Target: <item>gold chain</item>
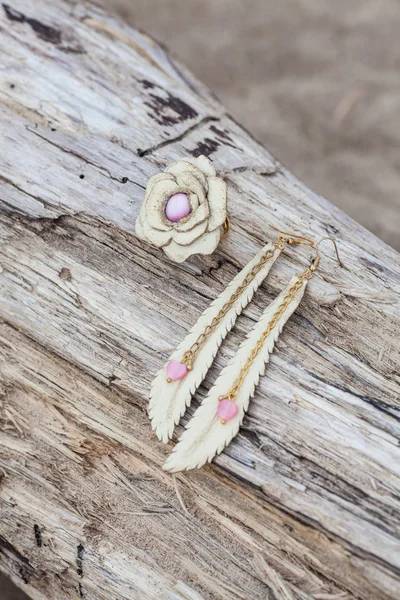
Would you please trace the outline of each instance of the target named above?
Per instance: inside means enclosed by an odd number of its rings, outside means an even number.
[[[246,362],[228,393],[219,397],[222,399],[228,399],[232,401],[235,399],[252,364],[270,333],[277,324],[280,318],[298,291],[302,286],[306,278],[308,280],[312,278],[314,269],[307,268],[304,272],[299,275],[297,280],[290,288],[272,318],[256,345],[251,352]]]
[[[272,258],[277,248],[283,249],[282,242],[284,239],[279,238],[278,242],[273,242],[274,249],[270,250],[263,254],[259,261],[246,276],[239,288],[235,291],[227,302],[223,306],[216,316],[212,320],[210,324],[206,326],[204,330],[190,348],[184,355],[181,362],[187,366],[188,370],[191,370],[193,361],[196,354],[206,341],[208,337],[216,328],[232,307],[233,305],[243,292],[255,278],[262,268],[270,258]]]

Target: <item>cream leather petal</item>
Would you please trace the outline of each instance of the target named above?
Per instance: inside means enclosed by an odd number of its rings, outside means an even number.
[[[196,194],[192,193],[193,194],[189,194],[189,201],[191,209],[192,214],[193,213],[197,210],[199,206],[199,202],[198,198]]]
[[[146,212],[144,203],[143,203],[139,212],[139,214],[136,223],[136,231],[139,237],[140,237],[145,240],[144,236],[143,231],[143,223],[146,219]]]
[[[171,174],[176,177],[185,172],[191,172],[205,188],[207,187],[207,183],[206,178],[204,174],[201,169],[200,169],[188,159],[185,159],[174,162],[166,168],[166,173]]]
[[[209,183],[208,200],[210,211],[208,230],[211,231],[220,226],[225,222],[227,215],[227,210],[226,206],[227,200],[227,187],[225,181],[218,177],[209,177]]]
[[[206,232],[207,228],[207,221],[203,221],[188,231],[182,232],[175,230],[172,235],[174,241],[179,245],[186,246],[193,243],[197,239]]]
[[[210,159],[204,155],[201,155],[197,157],[190,157],[186,159],[189,162],[197,167],[208,177],[212,177],[216,176],[216,171]]]
[[[200,204],[206,203],[206,196],[205,189],[203,186],[193,174],[189,172],[183,172],[176,177],[177,184],[182,187],[188,189],[195,194],[198,198]]]
[[[162,172],[163,173],[158,173],[149,178],[146,188],[145,197],[145,201],[149,195],[154,187],[155,184],[160,182],[161,181],[168,181],[168,180],[172,181],[176,180],[174,176],[168,173]]]
[[[171,226],[170,222],[166,219],[164,211],[164,201],[171,195],[179,191],[179,187],[175,181],[171,180],[160,180],[154,184],[150,193],[145,200],[144,204],[146,219],[151,225],[152,228],[162,231],[168,231]]]
[[[136,234],[140,239],[145,240],[147,239],[144,237],[143,228],[140,221],[140,217],[136,220],[135,229]]]
[[[167,231],[162,231],[154,229],[151,226],[146,220],[141,224],[144,239],[145,239],[150,243],[158,248],[165,246],[171,239],[173,235],[173,231],[172,227]]]
[[[215,249],[219,242],[220,236],[220,232],[218,228],[212,232],[208,232],[204,234],[194,242],[188,246],[181,246],[172,240],[171,243],[164,247],[164,251],[171,260],[180,263],[186,260],[190,256],[194,254],[211,254]]]
[[[182,223],[178,223],[175,229],[178,232],[185,232],[189,231],[199,224],[203,222],[208,219],[209,214],[209,210],[208,203],[203,203],[191,214],[187,221]]]

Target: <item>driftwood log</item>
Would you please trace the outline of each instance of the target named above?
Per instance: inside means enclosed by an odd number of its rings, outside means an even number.
[[[11,0],[0,7],[1,84],[0,223],[0,324],[1,394],[0,568],[34,599],[147,600],[254,599],[301,600],[398,599],[400,595],[400,548],[399,255],[299,182],[230,116],[219,102],[150,38],[90,5],[66,0]],[[267,223],[316,237],[337,236],[346,270],[338,268],[329,245],[323,246],[321,267],[296,314],[288,324],[237,438],[215,463],[198,471],[171,476],[160,469],[173,444],[164,447],[152,434],[147,414],[149,385],[155,373],[207,305],[272,235]],[[211,257],[196,257],[178,266],[136,238],[134,228],[147,179],[173,160],[189,155],[207,154],[228,183],[232,231]],[[226,342],[196,399],[195,407],[263,309],[294,273],[309,262],[309,248],[286,251]]]

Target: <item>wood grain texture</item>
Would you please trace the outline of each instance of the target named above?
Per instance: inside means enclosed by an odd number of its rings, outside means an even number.
[[[396,599],[400,593],[399,304],[400,272],[399,255],[301,184],[228,115],[218,101],[155,42],[89,4],[20,0],[0,8],[1,81],[0,230],[1,400],[1,568],[34,598],[139,599],[282,599],[288,600]],[[166,448],[152,435],[147,413],[149,382],[203,311],[269,238],[268,223],[315,236],[337,235],[346,270],[338,269],[329,247],[322,246],[323,262],[296,314],[287,325],[237,438],[212,466],[174,477],[160,469],[173,444]],[[137,239],[133,230],[148,178],[182,156],[208,154],[228,183],[232,230],[214,255],[175,265]],[[271,298],[275,297],[290,276],[308,263],[310,250],[297,248],[283,255],[225,342],[197,397],[201,399]]]

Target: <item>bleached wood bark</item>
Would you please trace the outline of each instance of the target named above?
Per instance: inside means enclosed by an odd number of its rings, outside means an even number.
[[[1,387],[2,391],[0,565],[32,598],[107,600],[188,599],[394,599],[400,596],[399,302],[400,272],[398,255],[335,208],[305,188],[237,124],[211,94],[168,56],[155,42],[90,5],[61,0],[34,2],[19,0],[0,8],[1,79],[0,236]],[[299,309],[285,330],[238,436],[212,466],[174,477],[160,469],[173,444],[166,447],[152,434],[146,411],[150,381],[207,305],[270,237],[268,223],[316,236],[337,235],[346,270],[338,270],[329,248],[323,248],[323,262]],[[232,231],[214,255],[177,265],[135,238],[134,226],[148,178],[175,159],[196,154],[208,154],[228,182]],[[282,257],[224,345],[197,399],[204,394],[270,299],[309,261],[309,249],[296,249]]]

